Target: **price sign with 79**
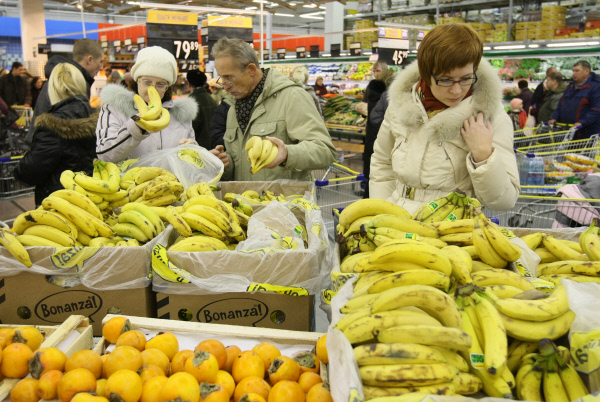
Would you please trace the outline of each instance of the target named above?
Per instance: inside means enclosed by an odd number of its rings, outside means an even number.
[[[195,51],[197,55],[199,43],[198,45],[198,41],[191,41],[183,40],[185,41],[178,40],[174,40],[173,43],[175,47],[175,59],[188,59]]]

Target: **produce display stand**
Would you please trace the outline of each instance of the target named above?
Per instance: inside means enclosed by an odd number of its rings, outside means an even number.
[[[80,315],[72,315],[59,326],[35,326],[45,333],[45,339],[39,348],[52,347],[56,347],[62,350],[68,357],[74,353],[81,350],[88,350],[92,348],[94,344],[92,332],[92,328],[89,324],[88,318]],[[0,400],[4,400],[10,393],[13,388],[21,379],[5,378],[0,385]],[[62,342],[70,335],[72,331],[76,331],[80,334],[68,345],[61,345]],[[17,325],[11,325],[1,324],[0,328],[13,328]]]
[[[353,137],[365,137],[366,133],[366,127],[354,126],[334,124],[326,124],[326,128],[327,128],[331,136],[333,137],[337,136],[338,141],[342,140],[342,137],[349,139]]]
[[[130,316],[124,316],[130,321],[132,328],[142,328],[148,330],[156,330],[161,332],[186,333],[209,335],[217,337],[222,336],[232,336],[256,340],[263,342],[265,339],[279,343],[288,345],[309,344],[314,345],[320,337],[325,335],[321,333],[283,330],[266,328],[243,327],[232,325],[213,324],[165,320]],[[102,337],[99,342],[95,345],[93,350],[102,355],[105,351],[109,343]],[[112,318],[117,316],[113,315],[107,315],[103,320],[103,324]]]

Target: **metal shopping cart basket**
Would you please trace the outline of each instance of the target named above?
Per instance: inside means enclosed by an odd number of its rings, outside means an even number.
[[[330,237],[335,238],[335,228],[337,219],[333,209],[339,210],[362,198],[362,193],[361,182],[365,179],[362,173],[356,172],[338,163],[335,163],[327,169],[313,171],[317,192],[317,203],[321,209],[323,218]]]
[[[24,185],[16,180],[14,176],[14,170],[22,157],[23,156],[12,157],[0,158],[0,200],[11,200],[22,197],[33,195],[34,191],[34,187]]]
[[[28,133],[31,128],[32,131],[31,122],[33,115],[33,111],[32,107],[16,106],[11,107],[20,117],[15,123],[17,127],[6,127],[6,138],[2,138],[2,143],[0,143],[0,156],[15,156],[24,155],[26,151],[31,147],[27,139]]]
[[[544,179],[541,186],[530,186],[522,184],[521,186],[523,193],[535,194],[551,195],[556,192],[552,190],[552,186],[556,188],[564,184],[571,178],[581,178],[587,174],[593,167],[597,157],[600,153],[600,136],[594,135],[587,139],[553,143],[532,145],[519,148],[516,151],[518,156],[524,157],[528,153],[541,157],[544,161],[545,168],[544,172],[535,172],[535,174],[543,175]]]
[[[484,210],[485,215],[489,217],[497,217],[500,222],[500,226],[509,227],[517,227],[543,229],[563,227],[573,227],[588,226],[594,218],[600,218],[600,200],[568,198],[556,196],[552,197],[548,196],[521,195],[512,209],[507,211],[498,211],[485,207]],[[572,223],[568,225],[561,224],[564,220],[565,216]]]
[[[552,126],[542,123],[537,127],[530,129],[514,130],[514,148],[517,148],[540,144],[558,143],[562,142],[571,141],[574,137],[576,129],[571,125],[556,123]]]

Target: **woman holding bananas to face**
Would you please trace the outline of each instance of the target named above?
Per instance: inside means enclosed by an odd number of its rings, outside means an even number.
[[[370,176],[370,197],[392,201],[413,214],[423,203],[442,197],[458,188],[471,197],[475,197],[484,205],[495,210],[507,210],[513,207],[519,195],[519,175],[513,149],[513,130],[511,122],[501,105],[502,88],[499,76],[489,62],[482,60],[483,42],[471,27],[461,24],[450,24],[436,27],[427,33],[418,50],[417,61],[400,72],[388,91],[389,106],[375,143]]]
[[[196,116],[198,107],[195,101],[190,98],[172,99],[171,87],[177,79],[177,64],[173,55],[163,48],[155,46],[143,49],[138,53],[136,62],[131,71],[134,82],[131,92],[119,85],[107,85],[101,93],[102,108],[96,129],[98,158],[104,161],[117,162],[131,158],[136,158],[163,149],[175,147],[182,144],[196,144],[192,122]]]

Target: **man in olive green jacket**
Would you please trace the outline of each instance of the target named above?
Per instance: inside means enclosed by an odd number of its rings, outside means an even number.
[[[220,146],[213,150],[226,165],[223,180],[247,181],[269,181],[279,179],[312,180],[312,170],[327,168],[337,159],[337,153],[322,119],[317,110],[312,99],[299,84],[274,69],[260,70],[255,51],[247,43],[237,39],[222,38],[215,45],[213,49],[216,70],[220,76],[219,82],[236,100],[228,114],[226,132],[224,138],[226,154]],[[269,140],[278,147],[278,154],[274,161],[255,174],[250,173],[251,166],[244,146],[253,135]]]

